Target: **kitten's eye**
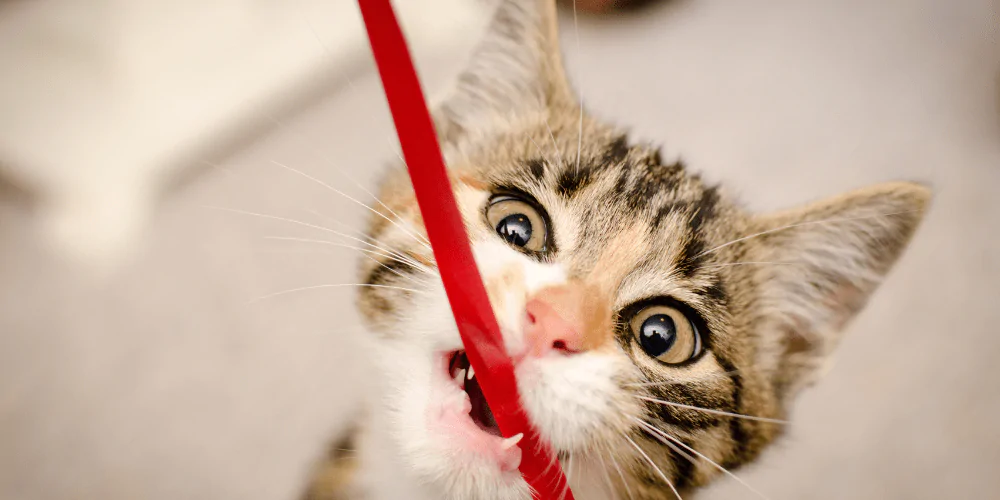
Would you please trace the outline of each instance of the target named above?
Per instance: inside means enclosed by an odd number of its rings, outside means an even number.
[[[543,217],[534,206],[518,198],[510,196],[497,196],[492,199],[486,211],[487,220],[500,236],[513,245],[535,252],[545,251],[546,235],[546,226]]]
[[[629,325],[639,344],[648,355],[668,364],[676,364],[685,362],[698,354],[701,349],[701,337],[696,327],[684,313],[672,307],[664,305],[654,305],[643,308],[630,320]]]

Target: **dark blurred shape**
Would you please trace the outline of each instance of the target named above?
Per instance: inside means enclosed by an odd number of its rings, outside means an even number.
[[[566,7],[573,7],[574,3],[576,7],[579,11],[598,14],[619,11],[632,10],[638,8],[645,7],[652,4],[667,1],[665,0],[560,0],[561,4]]]

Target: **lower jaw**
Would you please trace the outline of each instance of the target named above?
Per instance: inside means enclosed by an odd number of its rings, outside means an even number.
[[[521,450],[517,446],[518,439],[505,439],[498,429],[474,375],[468,376],[469,364],[462,351],[455,351],[450,353],[442,353],[440,369],[444,379],[430,395],[432,411],[427,421],[431,426],[430,433],[441,437],[446,447],[445,453],[453,456],[455,460],[482,464],[486,468],[501,474],[508,473],[516,474],[521,460]]]
[[[432,434],[442,436],[447,446],[457,453],[453,454],[457,460],[481,462],[486,468],[495,468],[496,473],[517,475],[522,453],[519,447],[515,446],[504,447],[502,443],[506,440],[502,437],[493,435],[479,428],[468,415],[454,412],[442,414],[438,420],[433,424]]]

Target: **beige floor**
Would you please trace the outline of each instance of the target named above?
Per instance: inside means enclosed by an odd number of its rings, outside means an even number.
[[[789,438],[741,476],[774,499],[1000,499],[1000,368],[999,304],[1000,258],[1000,138],[994,77],[1000,68],[996,10],[974,0],[766,1],[686,0],[658,7],[640,16],[580,22],[579,48],[570,26],[565,31],[570,70],[594,113],[633,127],[636,136],[666,143],[669,154],[681,154],[691,166],[741,192],[749,207],[763,209],[784,206],[872,182],[898,178],[930,181],[939,195],[912,249],[856,324],[827,380],[801,400]],[[348,416],[371,373],[348,339],[359,332],[348,289],[317,289],[247,304],[248,299],[287,288],[353,281],[351,249],[266,238],[273,235],[333,240],[332,235],[295,224],[212,209],[211,205],[291,218],[322,226],[358,226],[363,208],[270,162],[286,163],[362,199],[381,162],[392,156],[392,131],[377,82],[370,71],[224,160],[218,168],[196,171],[165,198],[146,247],[122,276],[99,288],[50,256],[32,232],[29,198],[0,186],[0,499],[288,499],[297,491],[311,459]],[[455,54],[442,54],[422,66],[431,88],[439,88],[456,61]],[[750,492],[724,481],[703,498],[752,498]]]

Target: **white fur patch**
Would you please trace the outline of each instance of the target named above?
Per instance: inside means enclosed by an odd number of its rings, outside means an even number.
[[[496,317],[502,332],[508,353],[514,355],[524,352],[527,348],[523,332],[525,313],[525,305],[530,298],[541,289],[566,283],[566,274],[561,265],[540,263],[509,246],[497,237],[490,240],[473,244],[473,251],[484,282],[489,290],[493,291],[490,298]]]
[[[438,280],[427,286],[426,293],[414,296],[412,305],[402,313],[394,336],[377,340],[378,370],[385,389],[376,407],[386,428],[374,431],[388,436],[389,444],[369,450],[375,463],[393,451],[397,456],[386,463],[397,463],[401,470],[394,472],[394,482],[411,482],[415,488],[430,489],[430,497],[462,499],[478,498],[529,499],[527,486],[519,476],[504,475],[489,461],[479,461],[448,440],[452,437],[434,426],[435,418],[450,401],[439,363],[444,352],[462,348],[444,288]],[[623,353],[611,350],[567,355],[553,353],[541,358],[524,358],[516,368],[525,409],[539,430],[559,451],[583,450],[597,433],[606,432],[613,422],[621,419],[623,401],[627,398],[614,381],[621,371],[635,369]],[[496,236],[473,244],[473,251],[509,352],[513,354],[525,352],[527,344],[524,334],[525,305],[533,295],[544,288],[567,283],[567,273],[559,263],[542,263],[514,249]]]

